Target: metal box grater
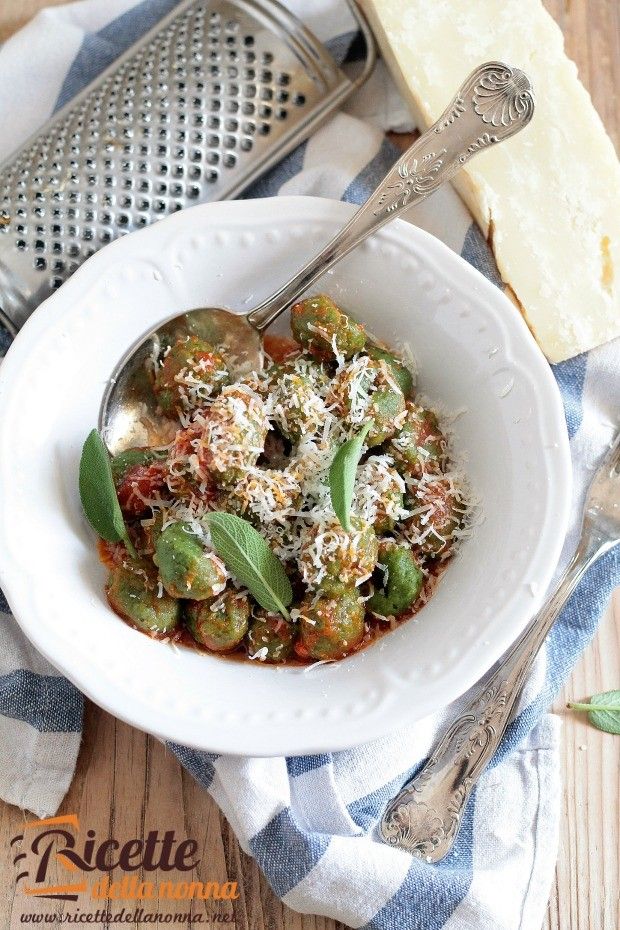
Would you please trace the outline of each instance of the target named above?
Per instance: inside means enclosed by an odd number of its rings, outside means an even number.
[[[349,79],[314,35],[275,0],[185,0],[53,117],[40,132],[0,167],[0,320],[14,334],[31,312],[91,254],[118,236],[192,204],[234,197],[299,143],[365,79],[374,62],[374,43],[364,19],[352,2],[350,6],[366,41],[366,58],[358,78]]]

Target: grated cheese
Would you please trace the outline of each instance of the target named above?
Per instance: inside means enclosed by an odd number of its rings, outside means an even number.
[[[216,397],[211,386],[201,379],[209,367],[208,358],[184,369],[176,376],[185,409],[176,411],[180,428],[166,449],[164,489],[142,499],[152,514],[141,522],[147,532],[157,524],[162,529],[180,520],[203,545],[221,577],[210,608],[217,614],[226,612],[226,590],[233,590],[239,598],[249,593],[231,578],[213,549],[204,516],[214,509],[230,510],[252,521],[284,564],[298,570],[313,609],[325,594],[320,586],[328,576],[361,588],[360,599],[364,603],[374,594],[371,577],[375,567],[383,571],[383,585],[389,580],[386,566],[378,563],[373,525],[394,526],[394,540],[421,547],[430,537],[439,541],[441,559],[454,552],[454,544],[472,532],[472,497],[461,470],[447,457],[440,462],[426,449],[418,448],[419,462],[415,474],[398,458],[398,433],[387,447],[397,456],[365,450],[356,477],[352,513],[355,519],[353,532],[345,533],[332,508],[328,476],[335,452],[368,421],[372,399],[377,390],[401,391],[386,363],[360,354],[347,361],[338,348],[335,334],[331,340],[336,363],[331,368],[301,354],[224,386]],[[279,468],[262,465],[266,436],[273,430],[291,438],[292,447]],[[420,567],[426,579],[419,603],[427,601],[436,582],[434,563],[420,555]],[[448,499],[464,519],[458,527],[444,531],[441,523]],[[393,422],[399,431],[411,409],[423,409],[409,402]],[[290,620],[312,624],[317,621],[293,607]],[[266,644],[249,656],[252,660],[266,661],[268,649]],[[438,480],[442,483],[445,498],[435,492]],[[158,582],[158,596],[163,596],[163,586]]]

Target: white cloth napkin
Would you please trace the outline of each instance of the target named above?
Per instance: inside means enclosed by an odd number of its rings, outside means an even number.
[[[566,607],[536,665],[519,708],[493,765],[486,771],[472,797],[452,856],[435,866],[379,843],[375,828],[386,802],[428,754],[440,726],[457,712],[459,703],[394,735],[350,751],[308,757],[265,759],[218,757],[179,746],[170,746],[184,765],[213,796],[230,821],[245,851],[255,856],[276,894],[296,910],[335,917],[347,924],[385,930],[466,930],[537,930],[542,922],[556,857],[560,796],[558,746],[560,721],[544,712],[563,678],[592,635],[613,585],[620,579],[618,556],[612,552],[590,573]],[[47,118],[175,4],[173,0],[86,0],[44,11],[0,49],[0,157],[8,156]],[[0,747],[0,796],[44,816],[54,813],[71,781],[80,739],[82,696],[26,644],[5,603],[0,603]],[[308,141],[245,195],[310,194],[360,202],[396,158],[396,149],[385,140],[384,130],[411,128],[406,109],[381,62],[366,86]],[[614,344],[554,368],[565,402],[576,477],[575,506],[563,562],[575,544],[580,503],[593,468],[616,428],[620,403],[620,348]],[[410,213],[410,219],[439,237],[498,284],[494,263],[479,232],[454,192],[447,188]],[[289,6],[341,57],[350,48],[354,24],[343,0],[291,0]]]

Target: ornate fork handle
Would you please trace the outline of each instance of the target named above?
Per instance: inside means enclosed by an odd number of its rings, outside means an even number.
[[[386,843],[404,848],[430,862],[440,861],[452,849],[471,790],[497,749],[521,692],[525,679],[544,640],[565,603],[590,565],[615,544],[586,529],[578,548],[550,601],[534,618],[463,712],[447,730],[421,771],[405,785],[387,807],[380,825],[381,836]]]
[[[479,152],[508,138],[528,124],[534,112],[534,102],[530,82],[523,72],[500,62],[489,62],[479,67],[469,76],[439,120],[420,137],[399,159],[368,200],[354,215],[347,225],[297,274],[249,315],[248,320],[258,331],[262,331],[324,273],[371,234],[408,207],[423,200],[456,174],[468,160]]]

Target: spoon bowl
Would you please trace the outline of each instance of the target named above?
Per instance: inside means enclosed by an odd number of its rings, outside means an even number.
[[[174,427],[166,423],[158,413],[150,372],[166,347],[187,336],[197,336],[218,347],[224,355],[234,381],[263,367],[263,351],[261,335],[245,315],[235,314],[222,308],[209,307],[193,309],[177,315],[153,330],[129,348],[114,370],[104,394],[99,419],[99,429],[111,454],[115,455],[128,448],[156,443],[164,445],[173,438]]]

